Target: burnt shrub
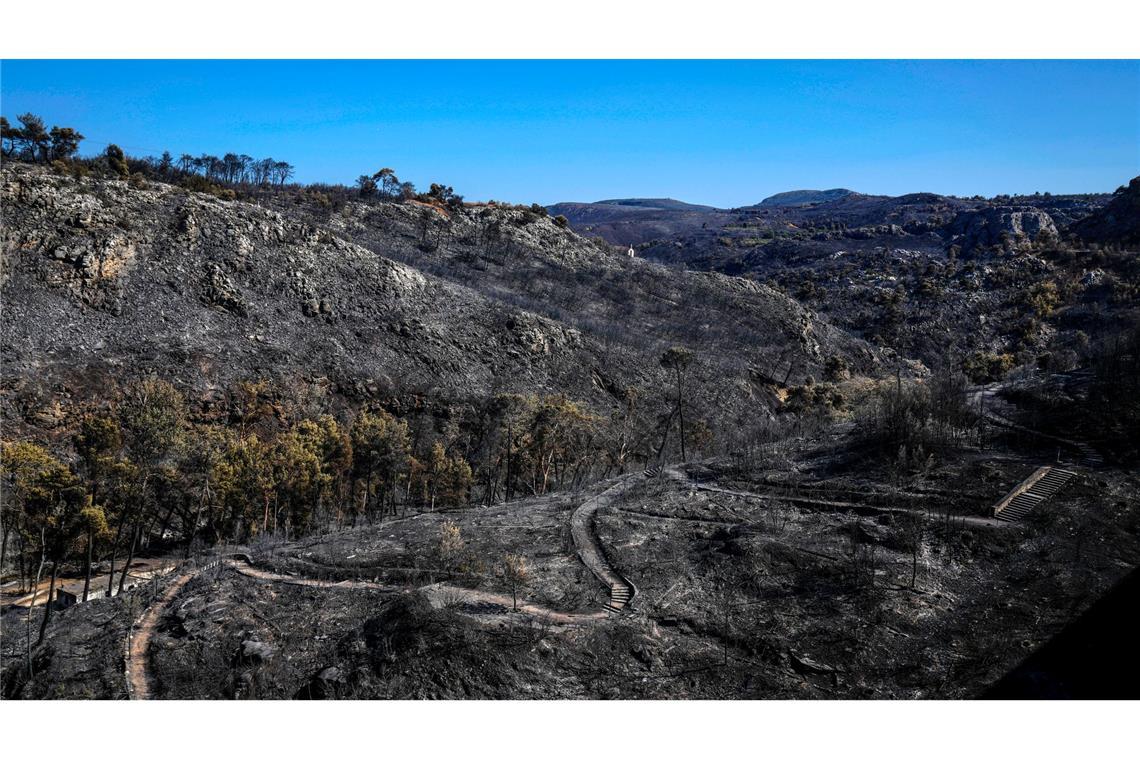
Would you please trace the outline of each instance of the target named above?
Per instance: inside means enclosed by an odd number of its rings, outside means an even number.
[[[935,376],[926,382],[900,382],[878,389],[860,411],[857,421],[857,434],[865,444],[890,460],[902,470],[912,471],[924,467],[935,453],[959,449],[977,433],[977,418],[968,401],[964,377],[957,373],[946,373]]]

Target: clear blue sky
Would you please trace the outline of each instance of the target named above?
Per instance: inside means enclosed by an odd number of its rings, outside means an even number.
[[[523,202],[666,196],[719,206],[741,206],[789,189],[845,187],[881,195],[925,191],[964,195],[1044,191],[1065,192],[1111,191],[1140,172],[1140,62],[1128,61],[238,61],[4,61],[0,70],[1,111],[11,120],[23,111],[37,112],[49,123],[76,127],[88,137],[85,153],[116,141],[132,154],[238,152],[292,162],[299,181],[351,182],[386,165],[422,187],[439,180],[467,197]]]

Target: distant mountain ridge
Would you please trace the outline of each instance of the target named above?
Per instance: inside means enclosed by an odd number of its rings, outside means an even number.
[[[1034,210],[1049,215],[1051,222],[1038,215],[1031,228],[1065,230],[1113,200],[1112,207],[1070,230],[1083,240],[1127,243],[1136,239],[1133,195],[1122,189],[1115,197],[1106,194],[1006,196],[964,198],[929,192],[915,192],[896,196],[865,194],[841,187],[825,190],[792,190],[771,195],[755,205],[721,209],[665,198],[626,198],[584,203],[560,203],[547,207],[551,215],[563,215],[575,231],[622,246],[643,246],[665,242],[672,247],[655,251],[659,260],[688,259],[687,250],[708,249],[726,253],[724,240],[739,236],[755,245],[783,236],[835,235],[838,228],[846,238],[865,239],[879,235],[936,235],[935,245],[947,245],[947,240],[963,232],[947,228],[959,214],[987,209],[1018,209],[1021,217]]]
[[[827,190],[797,190],[778,193],[764,199],[757,205],[761,207],[790,206],[808,205],[833,201],[855,194],[855,191],[843,188],[835,188]]]
[[[720,210],[711,206],[689,203],[669,198],[630,198],[626,199],[612,199],[596,201],[596,205],[610,205],[657,210],[700,211],[711,212]]]
[[[693,204],[667,198],[628,198],[603,200],[594,202],[562,202],[547,206],[549,214],[565,216],[571,227],[580,233],[600,237],[620,245],[637,245],[658,239],[671,237],[707,227],[718,227],[731,221],[735,217],[728,211],[709,206]]]

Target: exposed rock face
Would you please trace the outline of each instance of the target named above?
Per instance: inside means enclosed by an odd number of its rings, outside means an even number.
[[[895,224],[888,224],[884,225],[878,225],[858,227],[843,231],[842,236],[852,239],[867,240],[885,236],[900,236],[904,234],[903,228]]]
[[[1054,239],[1059,235],[1051,217],[1046,212],[1030,207],[991,207],[957,214],[947,229],[952,242],[960,246],[963,253],[970,253],[994,247],[1011,248],[1034,242],[1042,236]]]
[[[441,245],[410,248],[404,243],[426,235],[414,209],[408,206],[351,204],[320,224],[361,245],[487,295],[576,329],[566,337],[572,347],[575,334],[608,345],[611,356],[644,352],[647,372],[658,373],[657,358],[670,343],[691,346],[701,358],[693,370],[696,381],[718,386],[727,375],[745,379],[748,363],[768,367],[783,376],[792,363],[792,381],[799,382],[808,374],[820,375],[819,356],[798,351],[803,318],[809,319],[822,349],[821,354],[852,355],[856,372],[863,374],[878,372],[879,353],[824,322],[817,315],[766,284],[715,274],[672,270],[596,245],[551,222],[517,210],[480,207],[452,213],[448,219],[433,219],[426,237]],[[543,344],[558,333],[544,327],[542,336],[511,326],[529,352],[546,354]],[[627,380],[603,367],[618,385],[628,385]]]

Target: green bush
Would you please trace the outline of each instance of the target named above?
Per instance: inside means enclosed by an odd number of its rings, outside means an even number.
[[[963,361],[963,370],[972,382],[977,383],[997,381],[1003,378],[1015,365],[1015,359],[1013,355],[1008,353],[999,354],[977,350]]]
[[[792,387],[781,411],[800,414],[808,414],[826,417],[838,416],[848,409],[848,401],[844,394],[833,385],[829,383],[817,383],[809,376],[804,385]]]
[[[826,363],[824,369],[826,379],[832,381],[841,381],[850,378],[850,367],[847,361],[841,356],[831,356]]]
[[[127,179],[130,174],[125,155],[121,148],[114,144],[109,144],[105,150],[104,157],[111,172],[115,174],[121,179]]]

